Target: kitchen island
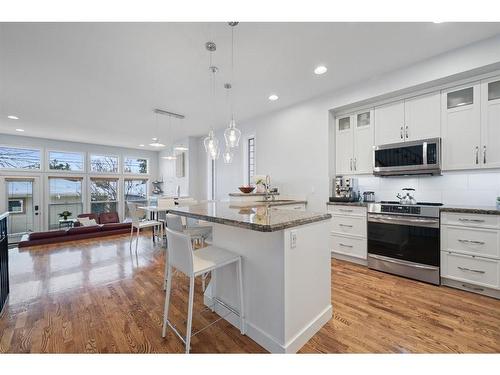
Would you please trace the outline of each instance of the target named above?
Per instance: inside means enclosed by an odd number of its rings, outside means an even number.
[[[228,202],[210,202],[184,207],[180,206],[169,210],[170,213],[213,223],[213,245],[233,251],[242,257],[244,299],[245,305],[246,334],[270,352],[275,353],[295,353],[332,317],[330,251],[329,246],[330,214],[278,209],[260,202],[254,207],[241,207],[232,205]],[[230,309],[239,310],[236,271],[232,264],[216,271],[216,284],[211,282],[205,292],[204,301],[207,306],[212,306],[212,297],[222,302],[216,304],[216,312],[239,329],[239,318]]]

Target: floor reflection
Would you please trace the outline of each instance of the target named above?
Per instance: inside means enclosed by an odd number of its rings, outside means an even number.
[[[28,302],[41,297],[56,293],[69,292],[75,289],[96,287],[101,285],[120,280],[131,279],[139,269],[150,266],[153,262],[155,253],[163,251],[161,247],[152,243],[151,236],[140,236],[137,254],[134,247],[130,250],[128,244],[122,237],[106,238],[96,242],[97,240],[72,242],[56,245],[50,245],[50,252],[46,251],[47,247],[43,246],[21,249],[11,249],[9,253],[11,291],[8,303],[12,306]]]

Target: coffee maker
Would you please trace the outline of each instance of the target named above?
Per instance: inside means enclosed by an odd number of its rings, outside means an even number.
[[[358,182],[356,178],[337,175],[333,181],[333,196],[330,197],[330,202],[353,202],[358,200],[358,194],[357,196],[358,186]]]

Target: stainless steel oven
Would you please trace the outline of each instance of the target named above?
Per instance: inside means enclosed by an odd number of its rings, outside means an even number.
[[[440,138],[429,139],[376,146],[374,147],[373,162],[374,167],[373,172],[374,175],[383,176],[411,175],[416,174],[441,174],[441,142]]]
[[[430,204],[402,205],[393,202],[369,204],[368,209],[368,266],[374,269],[440,285],[440,239],[439,206]]]

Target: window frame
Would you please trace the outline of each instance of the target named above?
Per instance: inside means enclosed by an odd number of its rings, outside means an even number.
[[[81,194],[82,196],[81,201],[82,209],[82,213],[85,213],[87,209],[87,194],[88,180],[87,176],[83,175],[74,174],[68,173],[69,174],[64,173],[58,174],[59,173],[51,174],[53,173],[48,173],[45,179],[46,181],[46,186],[44,194],[44,206],[46,210],[46,226],[47,230],[54,230],[59,228],[51,228],[50,219],[50,209],[51,205],[59,205],[56,203],[50,203],[50,180],[55,178],[60,179],[71,179],[71,178],[79,180],[81,183]],[[59,204],[63,206],[63,203]],[[76,218],[76,215],[73,217]]]
[[[150,179],[148,178],[140,178],[136,176],[145,176],[143,175],[136,175],[130,174],[130,175],[123,178],[121,186],[122,186],[122,191],[121,196],[123,199],[123,220],[127,220],[126,210],[127,212],[127,202],[131,202],[144,201],[148,202],[150,197],[149,188]],[[146,192],[146,196],[144,199],[136,200],[137,201],[132,200],[132,201],[127,200],[126,195],[126,181],[132,181],[135,180],[145,180]]]
[[[42,172],[44,163],[44,159],[43,150],[42,148],[25,146],[21,146],[4,144],[0,144],[0,148],[4,147],[7,148],[12,148],[17,149],[34,151],[38,151],[40,156],[40,163],[39,168],[33,169],[14,168],[10,168],[0,167],[0,171],[24,172]]]
[[[87,174],[87,157],[86,152],[74,151],[70,151],[62,149],[47,149],[46,152],[45,168],[46,172],[50,173],[73,174]],[[68,170],[50,169],[50,152],[56,152],[72,154],[78,154],[82,156],[83,164],[83,170]]]
[[[120,183],[121,179],[115,175],[100,175],[96,176],[90,176],[87,180],[87,185],[88,193],[87,191],[88,211],[92,214],[92,204],[97,203],[116,203],[116,211],[120,216],[120,205],[121,199],[120,201],[121,196]],[[112,180],[117,182],[116,200],[96,201],[92,201],[92,197],[91,188],[92,180]]]
[[[95,153],[89,152],[88,155],[88,174],[93,175],[100,175],[98,176],[109,174],[115,175],[115,176],[120,174],[120,168],[121,164],[120,159],[121,159],[119,155],[113,154]],[[106,171],[93,171],[92,168],[92,156],[111,157],[116,158],[117,160],[117,170],[116,172]],[[148,169],[149,167],[149,160],[148,162]]]
[[[256,147],[257,149],[256,142],[256,136],[254,135],[250,135],[246,138],[245,157],[245,179],[249,187],[252,183],[252,177],[255,176],[256,172]],[[253,164],[254,172],[253,176],[250,176],[250,140],[253,140]]]
[[[150,160],[148,157],[134,156],[125,156],[127,155],[123,156],[122,167],[122,174],[128,176],[149,176],[150,174]],[[141,159],[146,160],[147,164],[146,173],[138,173],[130,172],[126,171],[126,169],[125,164],[127,159],[136,159],[134,160]]]

